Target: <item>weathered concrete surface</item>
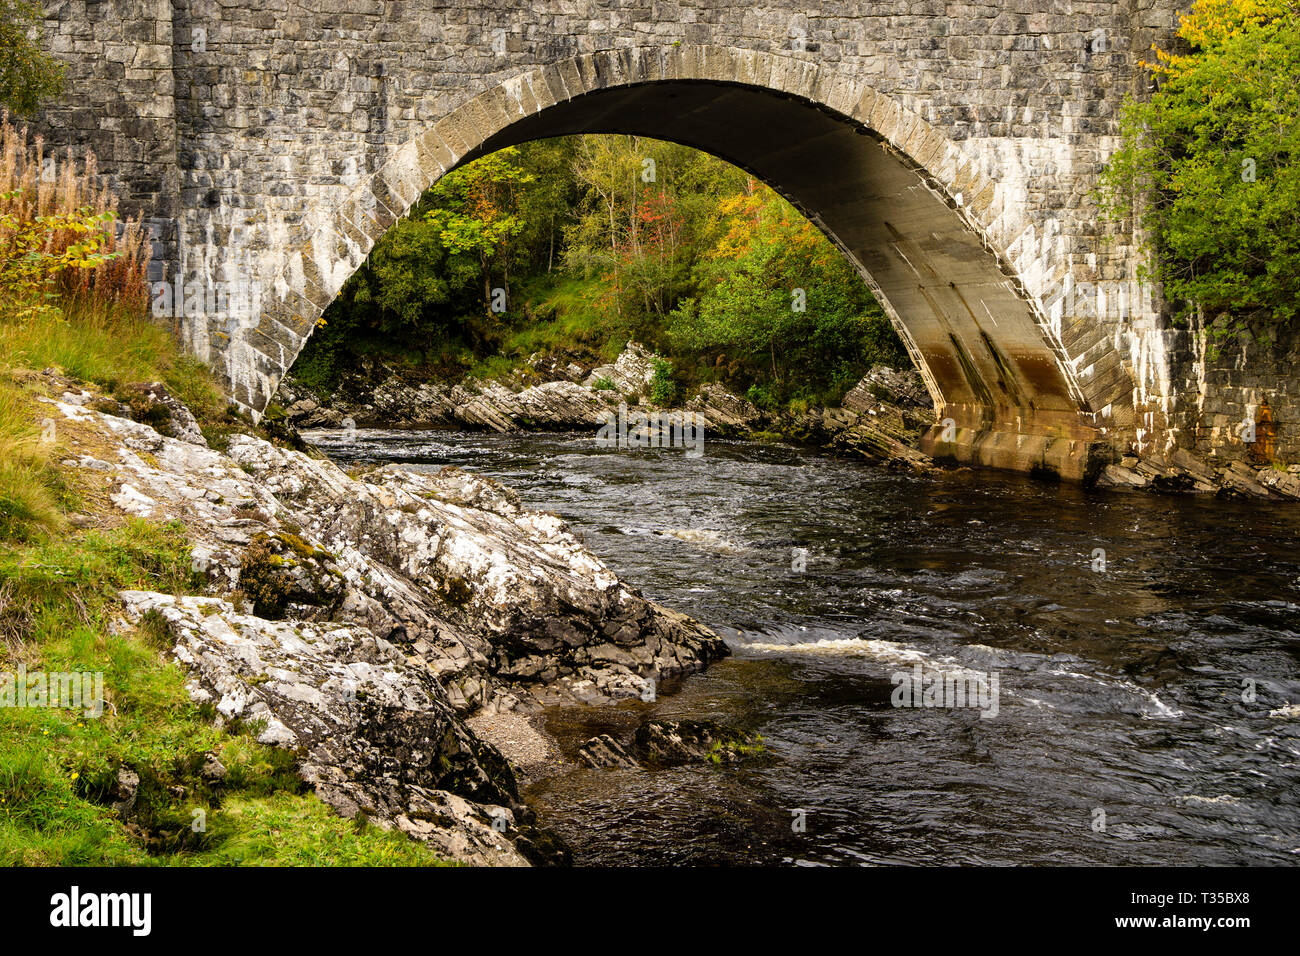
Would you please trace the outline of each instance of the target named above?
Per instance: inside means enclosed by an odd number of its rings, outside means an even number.
[[[965,461],[1082,475],[1102,448],[1155,443],[1175,406],[1165,327],[1148,297],[1119,298],[1137,270],[1132,236],[1098,224],[1087,196],[1116,141],[1116,111],[1123,94],[1140,83],[1136,56],[1171,33],[1175,0],[1099,0],[1059,9],[1040,0],[1004,5],[891,1],[869,4],[589,1],[519,7],[504,0],[479,0],[442,6],[369,0],[235,5],[204,0],[65,0],[46,9],[51,48],[70,62],[73,95],[41,119],[53,142],[96,147],[103,168],[156,223],[159,275],[183,292],[165,303],[192,350],[219,366],[239,404],[261,411],[322,311],[381,234],[444,172],[487,150],[532,137],[567,132],[622,131],[676,139],[720,154],[771,181],[826,230],[856,262],[900,328],[936,402],[938,419],[929,450]],[[1063,291],[1109,289],[1104,301]]]

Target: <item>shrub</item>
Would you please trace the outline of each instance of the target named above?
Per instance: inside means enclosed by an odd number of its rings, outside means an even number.
[[[63,66],[44,51],[39,43],[28,36],[32,30],[43,30],[41,9],[25,0],[0,0],[0,107],[24,115],[34,112],[43,100],[60,92],[63,86]]]
[[[124,223],[117,219],[117,200],[106,186],[97,185],[96,160],[92,152],[79,164],[71,154],[47,176],[47,157],[41,137],[29,142],[26,128],[15,128],[6,117],[0,122],[0,289],[6,309],[16,304],[21,311],[45,307],[56,294],[68,305],[91,305],[104,309],[115,306],[142,313],[149,300],[145,275],[150,246],[140,218]]]
[[[746,391],[746,397],[749,402],[761,410],[772,411],[777,407],[779,403],[769,388],[759,384],[754,384]]]
[[[650,385],[650,398],[654,404],[663,407],[671,406],[675,401],[680,390],[676,379],[673,365],[663,358],[655,357],[652,361],[653,373]]]
[[[1249,311],[1267,314],[1280,326],[1300,319],[1300,87],[1300,29],[1291,0],[1197,0],[1179,24],[1183,53],[1157,52],[1157,63],[1147,65],[1160,85],[1147,101],[1127,100],[1121,120],[1122,144],[1103,175],[1101,199],[1112,219],[1140,218],[1150,262],[1143,275],[1162,284],[1164,294],[1184,318],[1198,306],[1206,314],[1227,313],[1214,331],[1222,335],[1245,328],[1240,318]]]

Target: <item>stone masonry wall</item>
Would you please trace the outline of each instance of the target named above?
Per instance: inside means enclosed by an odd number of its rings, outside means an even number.
[[[1179,342],[1151,300],[1136,296],[1116,312],[1079,307],[1060,291],[1081,285],[1114,288],[1135,279],[1137,260],[1131,226],[1099,223],[1090,195],[1104,161],[1117,144],[1117,112],[1124,93],[1141,91],[1137,55],[1172,36],[1179,0],[1013,0],[1000,4],[901,0],[863,3],[780,0],[756,5],[718,0],[569,0],[523,8],[508,0],[401,2],[397,0],[264,0],[254,5],[221,0],[65,0],[46,5],[51,46],[76,74],[66,102],[40,119],[52,140],[93,147],[132,205],[159,219],[157,253],[177,294],[168,307],[192,349],[222,370],[238,402],[260,409],[341,282],[415,196],[469,149],[526,112],[590,89],[666,76],[754,82],[823,104],[871,127],[928,171],[1043,317],[1045,335],[1081,386],[1094,419],[1134,433],[1136,446],[1155,443],[1179,408],[1171,351]]]
[[[1300,341],[1280,342],[1275,331],[1262,322],[1237,335],[1224,338],[1211,336],[1195,320],[1189,328],[1174,332],[1172,371],[1174,391],[1180,396],[1174,420],[1178,445],[1214,461],[1242,461],[1257,465],[1271,462],[1300,463],[1300,381],[1296,380],[1300,362]]]
[[[47,44],[66,63],[66,94],[36,118],[35,126],[61,161],[69,150],[79,159],[90,149],[120,197],[122,210],[129,215],[142,214],[149,221],[156,244],[153,278],[161,280],[166,262],[175,258],[175,226],[181,212],[178,193],[181,172],[177,164],[177,127],[174,102],[172,0],[56,0],[45,4]]]

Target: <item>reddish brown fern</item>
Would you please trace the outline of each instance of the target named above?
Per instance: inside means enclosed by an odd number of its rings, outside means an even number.
[[[76,214],[84,210],[97,214],[117,212],[117,199],[107,187],[99,182],[95,155],[89,152],[79,164],[70,152],[61,163],[45,153],[43,139],[37,135],[29,144],[27,127],[14,127],[6,113],[0,115],[0,214],[11,213],[20,222],[31,222],[40,217]],[[139,312],[147,306],[149,295],[146,273],[150,249],[149,236],[140,217],[125,221],[115,218],[105,224],[107,239],[100,250],[113,255],[93,269],[68,269],[59,274],[59,290],[68,306],[100,311],[119,306]],[[45,252],[60,253],[80,238],[70,231],[56,230],[51,232]],[[8,248],[10,237],[0,223],[0,248]]]

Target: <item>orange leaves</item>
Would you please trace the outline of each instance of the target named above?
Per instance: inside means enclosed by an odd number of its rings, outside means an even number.
[[[58,296],[143,309],[149,300],[145,274],[149,253],[149,240],[139,219],[121,224],[116,213],[116,201],[107,187],[97,185],[96,161],[92,153],[79,163],[70,155],[63,162],[45,154],[40,137],[29,145],[26,129],[15,128],[5,117],[0,120],[0,294],[11,302],[18,300],[20,314],[52,307],[52,300]]]
[[[811,264],[822,266],[836,258],[836,251],[819,231],[771,188],[751,181],[748,191],[724,198],[718,203],[716,219],[721,229],[720,238],[706,256],[714,260],[736,260],[751,254],[760,244],[778,243],[788,254],[807,259]]]

